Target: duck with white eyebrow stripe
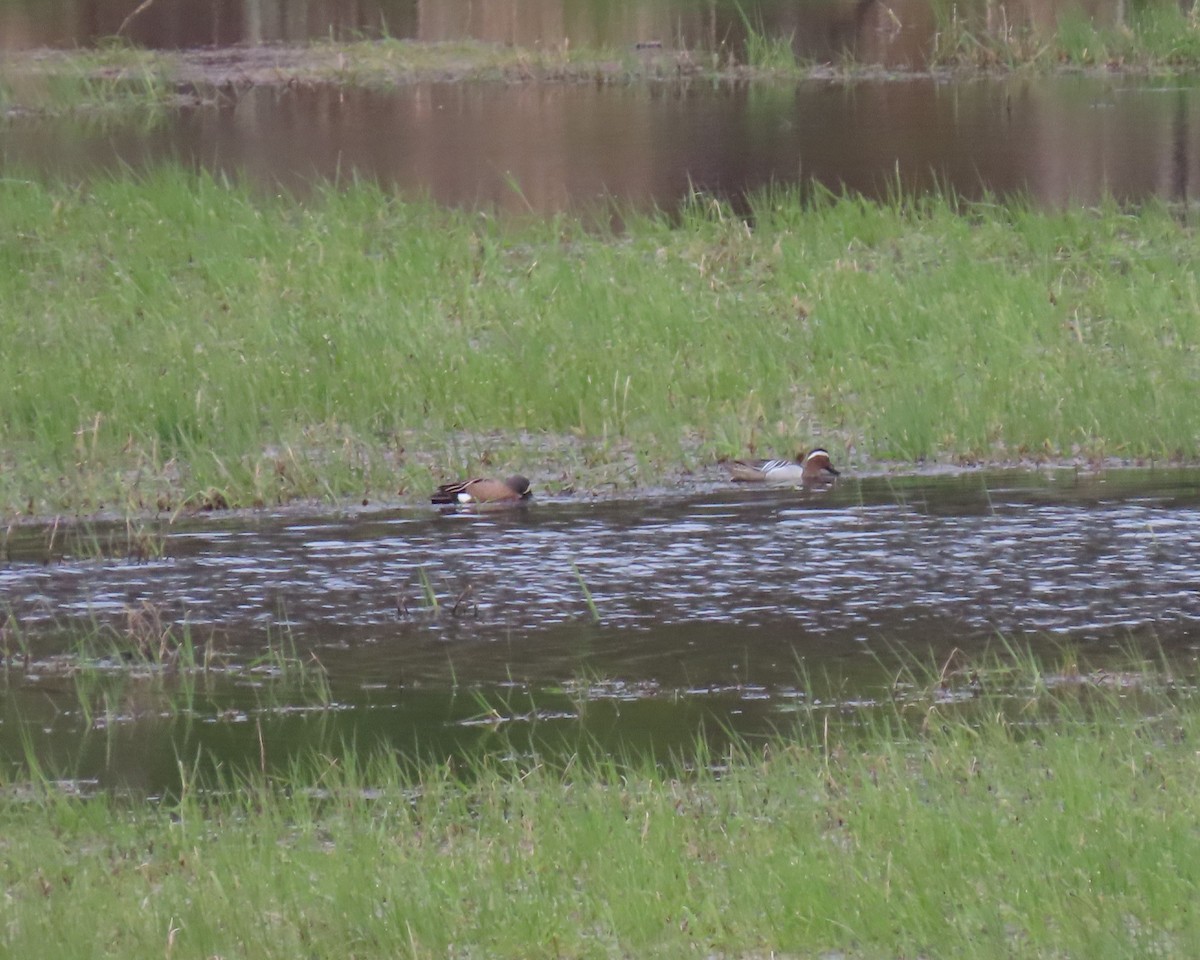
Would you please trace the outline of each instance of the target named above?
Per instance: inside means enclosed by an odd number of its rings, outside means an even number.
[[[781,459],[763,459],[751,461],[735,460],[727,464],[734,482],[758,482],[811,485],[832,483],[841,473],[833,467],[829,452],[822,448],[816,448],[805,454],[798,454],[795,460]]]

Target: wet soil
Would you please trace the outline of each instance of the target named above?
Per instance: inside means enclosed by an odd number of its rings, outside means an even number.
[[[212,491],[197,491],[184,486],[177,472],[169,481],[175,492],[164,495],[160,508],[131,509],[132,498],[112,498],[126,508],[80,506],[57,512],[0,512],[0,555],[7,553],[20,530],[66,528],[79,523],[121,524],[138,521],[171,522],[215,514],[233,521],[251,521],[260,516],[303,516],[321,513],[352,516],[427,504],[431,490],[404,488],[364,497],[326,498],[299,496],[273,504],[246,504]],[[548,460],[523,462],[519,468],[532,479],[534,501],[560,504],[633,503],[718,495],[737,489],[754,489],[754,485],[733,483],[723,462],[712,463],[693,469],[663,470],[661,478],[640,483],[634,457],[609,456],[603,468],[576,471],[568,481],[555,464],[580,461],[575,444],[569,442],[566,455],[559,444],[550,443]],[[1033,477],[1071,477],[1078,483],[1111,481],[1118,487],[1137,481],[1149,471],[1191,471],[1200,466],[1186,459],[1157,460],[1094,456],[1060,457],[997,457],[989,459],[964,455],[953,460],[904,463],[858,459],[849,464],[835,456],[842,475],[838,487],[859,483],[918,483],[1012,474]],[[426,466],[432,471],[437,465],[430,459]]]
[[[813,63],[786,70],[770,70],[722,60],[711,54],[656,45],[631,45],[616,57],[540,50],[524,51],[510,47],[472,42],[426,43],[411,41],[382,41],[351,44],[266,44],[178,51],[136,51],[126,63],[123,56],[52,50],[20,51],[6,55],[10,68],[46,73],[72,71],[107,80],[141,76],[149,68],[163,82],[174,84],[182,97],[206,99],[242,88],[262,86],[332,85],[380,87],[417,83],[465,81],[615,83],[701,79],[734,83],[765,80],[851,82],[905,82],[934,79],[940,82],[1006,74],[1010,71],[967,66],[911,69],[854,63]],[[1114,68],[1073,69],[1068,72],[1079,75],[1113,75]],[[1120,73],[1143,74],[1143,68],[1122,65]]]

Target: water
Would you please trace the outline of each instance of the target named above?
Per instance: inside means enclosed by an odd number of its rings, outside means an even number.
[[[33,714],[37,750],[99,780],[152,787],[170,780],[178,754],[200,749],[279,762],[307,747],[349,741],[441,755],[541,737],[574,744],[582,732],[607,746],[684,749],[700,731],[753,734],[777,727],[802,708],[873,701],[891,681],[897,654],[939,664],[956,649],[976,656],[1000,636],[1055,657],[1066,640],[1100,663],[1113,652],[1151,641],[1180,662],[1192,659],[1200,638],[1200,474],[1183,470],[1084,476],[1070,472],[851,480],[826,493],[702,485],[690,492],[593,503],[539,499],[525,508],[485,513],[366,509],[343,514],[196,518],[155,532],[156,558],[117,557],[131,541],[126,527],[10,532],[0,590],[29,650],[29,667],[13,673],[5,690],[0,752],[21,756],[20,718]],[[114,640],[151,616],[215,650],[214,671],[187,692],[113,656]],[[271,646],[327,672],[328,691],[277,678],[261,656]],[[99,650],[81,690],[79,636],[100,632]],[[583,595],[581,578],[594,598],[597,624]]]
[[[104,169],[143,170],[170,160],[247,178],[263,188],[304,192],[314,184],[353,177],[376,180],[406,195],[467,207],[482,205],[520,213],[594,208],[611,200],[634,207],[672,209],[695,190],[734,200],[770,184],[820,183],[879,197],[900,186],[918,192],[939,185],[967,196],[1025,194],[1046,205],[1096,201],[1107,194],[1134,201],[1156,196],[1187,203],[1200,179],[1200,96],[1196,81],[1064,77],[983,81],[951,87],[930,79],[833,84],[661,86],[430,84],[390,91],[331,88],[253,88],[220,105],[175,110],[150,125],[134,119],[89,123],[78,119],[19,121],[0,129],[0,171],[38,170],[78,178]]]
[[[171,110],[160,116],[10,117],[0,123],[0,176],[34,170],[75,178],[177,162],[247,178],[265,190],[304,192],[319,183],[361,176],[401,192],[467,208],[481,205],[521,214],[587,209],[606,203],[671,210],[696,190],[734,201],[769,184],[821,184],[878,197],[899,188],[920,192],[940,185],[967,197],[1027,195],[1042,204],[1092,203],[1107,195],[1136,202],[1153,196],[1189,204],[1200,174],[1200,79],[1109,76],[987,78],[952,84],[937,78],[897,74],[874,80],[756,84],[686,81],[628,85],[427,83],[386,90],[312,84],[245,86],[236,58],[272,55],[261,48],[223,50],[220,59],[231,63],[217,102]],[[581,3],[374,3],[191,3],[157,0],[128,30],[140,44],[169,47],[370,35],[385,21],[392,35],[434,40],[468,37],[535,46],[606,45],[623,49],[651,38],[697,50],[737,48],[745,31],[735,5],[675,2]],[[821,57],[851,48],[866,61],[917,67],[938,26],[930,6],[912,1],[886,7],[867,3],[764,3],[748,6],[748,16],[772,35],[794,35],[799,54]],[[45,44],[85,45],[117,30],[129,3],[60,4],[50,12],[31,1],[0,6],[0,50]],[[1008,13],[1010,23],[1051,23],[1059,4],[1042,3]],[[1093,16],[1111,21],[1123,7],[1096,4]],[[892,31],[885,9],[899,16],[903,28]]]
[[[852,479],[821,495],[702,483],[686,490],[597,503],[541,498],[524,510],[476,515],[417,508],[198,517],[175,523],[11,529],[0,552],[0,625],[8,669],[0,686],[0,762],[32,755],[67,776],[153,792],[177,784],[180,766],[203,752],[226,762],[281,765],[303,751],[380,746],[434,757],[593,743],[627,750],[688,750],[696,736],[758,735],[814,708],[855,712],[891,694],[898,659],[944,663],[956,649],[975,656],[998,637],[1030,644],[1053,664],[1058,642],[1077,643],[1094,663],[1125,647],[1159,643],[1173,663],[1191,663],[1200,637],[1200,473],[1163,471],[1083,475],[1065,472]],[[1196,182],[1200,101],[1195,78],[1082,77],[982,79],[960,84],[898,76],[850,83],[418,84],[387,91],[328,86],[230,88],[217,103],[140,116],[0,119],[0,175],[33,169],[74,178],[177,161],[296,191],[354,175],[449,204],[543,213],[607,203],[670,209],[696,189],[737,202],[768,183],[817,183],[874,194],[939,185],[967,196],[1027,194],[1044,205],[1158,197],[1188,204]],[[155,0],[125,31],[144,46],[177,48],[378,35],[549,45],[628,46],[644,41],[737,55],[745,32],[732,4],[675,2],[336,2]],[[929,5],[900,2],[746,5],[768,35],[793,35],[798,54],[920,67],[937,26]],[[0,50],[90,44],[119,29],[131,3],[11,0],[0,8]],[[181,676],[144,665],[135,638],[172,649],[186,636],[210,669]],[[1058,3],[1030,3],[1007,15],[1012,23],[1053,19]],[[1124,6],[1093,4],[1096,17],[1115,19]]]

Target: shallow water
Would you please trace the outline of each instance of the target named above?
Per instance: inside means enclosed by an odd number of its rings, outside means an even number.
[[[0,591],[28,649],[29,667],[10,671],[0,729],[0,751],[21,756],[18,717],[35,715],[37,749],[83,775],[155,789],[177,775],[176,758],[200,748],[279,763],[297,749],[351,739],[437,754],[501,746],[536,735],[659,750],[686,748],[700,730],[761,733],[816,702],[838,707],[880,698],[904,657],[940,664],[955,648],[976,655],[1000,636],[1055,656],[1067,639],[1098,663],[1115,651],[1151,642],[1181,662],[1193,659],[1200,638],[1200,473],[1183,471],[1114,471],[1093,477],[1064,472],[850,480],[825,493],[706,485],[684,494],[600,502],[537,500],[526,507],[486,513],[367,509],[334,516],[203,517],[159,530],[150,561],[104,555],[130,541],[124,527],[10,532]],[[149,612],[217,653],[212,673],[187,690],[113,659],[116,638]],[[326,670],[330,689],[321,693],[258,662],[269,645]],[[100,630],[99,650],[81,690],[79,638]],[[583,594],[581,578],[593,597],[597,623]]]
[[[1189,204],[1200,172],[1200,86],[1196,79],[1101,76],[983,78],[954,84],[896,73],[881,81],[734,84],[691,81],[624,84],[419,84],[388,91],[301,83],[248,89],[233,68],[216,103],[142,116],[0,117],[0,176],[33,170],[75,178],[176,162],[245,177],[265,189],[303,192],[329,180],[368,178],[407,194],[467,207],[481,205],[519,213],[587,209],[614,201],[621,207],[674,209],[697,190],[738,203],[768,184],[818,184],[875,196],[940,187],[966,197],[1026,195],[1043,204],[1160,198]],[[949,15],[925,0],[821,0],[797,3],[670,0],[437,0],[210,0],[155,0],[127,23],[123,36],[150,48],[222,48],[233,58],[240,44],[269,59],[271,43],[386,36],[427,41],[476,40],[527,47],[629,50],[645,43],[743,62],[748,23],[767,37],[790,37],[798,57],[920,69]],[[132,8],[123,0],[66,0],[50,9],[37,0],[0,3],[0,50],[91,46],[119,31]],[[1100,25],[1115,26],[1130,14],[1128,5],[1107,0],[1038,0],[1009,3],[954,3],[953,15],[976,29],[1049,30],[1062,10],[1083,11]]]
[[[374,180],[402,194],[465,207],[486,206],[521,214],[617,207],[674,209],[696,190],[740,203],[747,194],[773,184],[819,184],[880,197],[896,190],[950,189],[964,197],[1026,195],[1045,205],[1095,201],[1107,195],[1131,201],[1155,196],[1188,203],[1200,177],[1200,81],[1078,77],[989,79],[951,86],[929,78],[833,83],[588,85],[425,84],[388,91],[330,87],[250,88],[210,106],[180,108],[160,117],[23,119],[0,126],[0,174],[32,170],[74,178],[177,162],[244,178],[263,189],[311,190],[312,185],[357,177]]]

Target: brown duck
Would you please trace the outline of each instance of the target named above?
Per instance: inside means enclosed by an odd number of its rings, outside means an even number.
[[[486,478],[476,478],[440,485],[433,494],[431,499],[433,504],[451,504],[492,503],[524,500],[531,496],[530,482],[525,476],[513,475],[502,481]]]

